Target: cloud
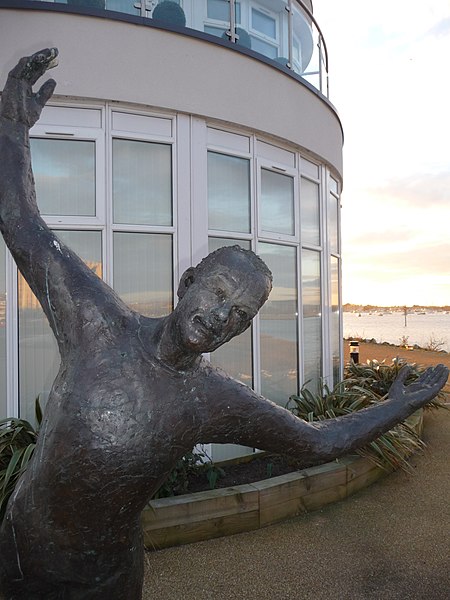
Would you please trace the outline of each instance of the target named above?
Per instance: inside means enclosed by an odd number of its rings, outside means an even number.
[[[434,37],[444,37],[450,35],[450,17],[441,20],[437,23],[429,30],[427,35]]]
[[[368,188],[369,193],[377,197],[380,201],[399,202],[410,207],[430,208],[431,206],[449,208],[450,204],[450,170],[449,172],[429,173],[415,174],[395,179],[392,178],[381,186],[374,186]]]
[[[375,272],[379,275],[390,274],[410,275],[433,274],[446,274],[450,276],[450,245],[447,243],[438,243],[408,248],[387,249],[385,245],[372,246],[371,258],[365,254],[360,257],[355,253],[352,257],[351,264],[347,265],[353,271],[365,272],[370,271]],[[344,259],[344,267],[346,262]]]

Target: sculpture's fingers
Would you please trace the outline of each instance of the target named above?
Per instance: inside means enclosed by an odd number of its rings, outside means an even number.
[[[54,90],[56,86],[56,83],[52,78],[44,83],[36,94],[36,100],[38,104],[43,108],[47,102],[53,94]]]
[[[11,71],[9,75],[17,79],[24,79],[28,81],[33,85],[45,72],[47,69],[51,68],[57,64],[56,58],[58,54],[57,48],[47,48],[39,51],[28,57],[23,57]]]
[[[433,395],[433,397],[443,388],[448,378],[448,369],[444,365],[440,364],[435,367],[429,367],[415,382],[408,386],[408,390],[412,392],[424,390],[424,389],[428,388]]]
[[[406,365],[402,367],[392,385],[392,387],[397,386],[402,386],[405,382],[409,375],[411,371],[411,367],[408,365]]]
[[[57,59],[58,52],[57,48],[47,48],[36,53],[30,58],[28,71],[23,75],[28,79],[32,85],[49,69],[55,67],[57,64]]]
[[[430,373],[430,385],[434,385],[439,387],[440,390],[446,383],[448,379],[449,374],[449,370],[445,365],[439,364],[433,369],[433,373]]]

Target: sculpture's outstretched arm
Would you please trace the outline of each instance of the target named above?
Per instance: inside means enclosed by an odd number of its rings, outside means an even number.
[[[34,94],[32,87],[37,81],[55,62],[57,50],[53,48],[43,50],[21,60],[10,72],[1,97],[0,110],[0,230],[19,268],[41,304],[57,339],[61,351],[70,343],[76,343],[76,337],[83,329],[83,319],[92,321],[93,312],[97,303],[89,300],[106,287],[84,263],[59,240],[41,218],[37,207],[29,144],[29,129],[36,123],[44,106],[52,95],[56,84],[51,78]],[[78,319],[78,328],[72,325]]]
[[[388,399],[379,404],[342,417],[311,424],[296,417],[286,410],[259,396],[251,390],[231,379],[223,378],[222,384],[216,379],[215,386],[216,394],[212,390],[209,410],[211,422],[203,432],[201,442],[237,443],[273,452],[295,456],[302,460],[305,466],[326,462],[347,454],[377,438],[382,433],[387,431],[433,399],[446,383],[448,376],[448,369],[441,364],[434,368],[427,369],[421,377],[413,384],[407,386],[403,385],[408,375],[408,368],[404,367],[391,387]]]

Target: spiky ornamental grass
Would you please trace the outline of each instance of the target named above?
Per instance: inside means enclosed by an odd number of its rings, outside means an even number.
[[[19,478],[25,470],[32,455],[35,447],[38,433],[38,427],[35,429],[28,421],[17,418],[7,418],[0,421],[0,524],[3,519],[8,500],[14,489]],[[42,419],[42,414],[38,399],[36,401],[36,419],[39,427]]]
[[[405,362],[395,358],[390,365],[375,360],[369,361],[364,365],[351,362],[346,368],[344,380],[336,385],[332,391],[323,382],[316,393],[311,392],[305,384],[298,395],[292,395],[286,406],[298,417],[308,422],[319,421],[347,415],[385,400],[392,384]],[[380,467],[386,470],[399,467],[409,472],[413,471],[407,460],[413,452],[424,448],[425,444],[406,423],[402,422],[367,445],[357,450],[357,454],[367,458]],[[416,380],[425,369],[414,364],[409,366],[410,371],[405,384],[409,384]],[[441,392],[428,406],[434,408],[447,408],[439,401],[446,396]]]

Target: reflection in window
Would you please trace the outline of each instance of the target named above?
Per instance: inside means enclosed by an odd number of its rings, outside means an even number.
[[[207,0],[207,17],[210,19],[229,22],[230,20],[230,4],[229,0]],[[241,20],[241,7],[240,2],[235,2],[235,22],[240,24]]]
[[[269,58],[274,59],[278,56],[278,51],[276,47],[254,36],[251,36],[251,49]]]
[[[300,200],[301,214],[301,223],[302,243],[320,245],[320,223],[319,200],[319,185],[305,178],[301,178],[301,196]]]
[[[109,10],[114,11],[131,14],[136,16],[141,14],[140,8],[135,6],[138,3],[134,3],[129,0],[106,0],[106,9]]]
[[[336,384],[340,379],[340,348],[341,344],[340,325],[340,317],[339,294],[340,285],[339,264],[339,260],[335,257],[331,257],[330,271],[331,275],[331,348],[332,356],[333,378],[333,383]]]
[[[300,10],[296,3],[293,3],[293,40],[294,60],[295,70],[301,73],[307,70],[309,74],[317,76],[319,66],[317,63],[317,50],[314,57],[315,48],[319,48],[319,39],[314,40],[313,33],[312,24],[308,17]]]
[[[127,305],[137,312],[149,317],[158,317],[165,316],[173,310],[172,236],[163,234],[114,232],[113,236],[114,278],[114,288]]]
[[[277,36],[276,35],[276,20],[273,18],[254,8],[253,7],[251,11],[252,17],[252,29],[262,34],[275,40]]]
[[[320,253],[315,251],[307,250],[302,250],[302,289],[303,311],[303,352],[304,372],[303,383],[313,392],[317,392],[322,374],[322,326],[321,303],[321,278]]]
[[[248,159],[225,155],[212,152],[208,152],[208,201],[209,229],[239,232],[250,232],[250,164]]]
[[[47,215],[78,216],[95,216],[96,212],[95,201],[95,142],[91,141],[46,139],[32,138],[30,142],[38,205],[42,214]]]
[[[268,300],[260,312],[261,393],[283,407],[286,403],[290,395],[298,391],[298,365],[297,286],[296,247],[291,247],[265,243],[260,243],[258,253],[273,273],[273,288]]]
[[[7,383],[6,378],[6,284],[5,261],[6,247],[3,239],[0,239],[0,419],[8,417],[7,412],[6,399],[7,395],[6,388]]]
[[[252,326],[240,335],[234,338],[213,352],[210,356],[211,363],[223,369],[234,378],[251,387],[253,386],[252,349]],[[245,240],[216,238],[209,238],[209,253],[217,249],[226,246],[238,245],[245,249],[250,249],[250,242]]]
[[[339,199],[331,194],[329,195],[328,212],[329,232],[329,236],[330,252],[334,253],[338,253],[339,251],[338,214],[339,216]]]
[[[172,225],[172,170],[171,145],[148,142],[113,139],[113,210],[115,223],[159,225],[168,226]]]
[[[294,235],[295,231],[294,224],[294,178],[265,169],[261,169],[261,229],[265,231],[283,234]]]
[[[20,416],[34,423],[35,413],[35,400],[38,395],[43,409],[59,368],[60,360],[57,344],[46,318],[36,298],[23,278],[19,273],[18,280],[19,355],[19,384]],[[95,273],[101,277],[102,273],[101,233],[92,231],[57,231],[58,237],[74,250]]]

